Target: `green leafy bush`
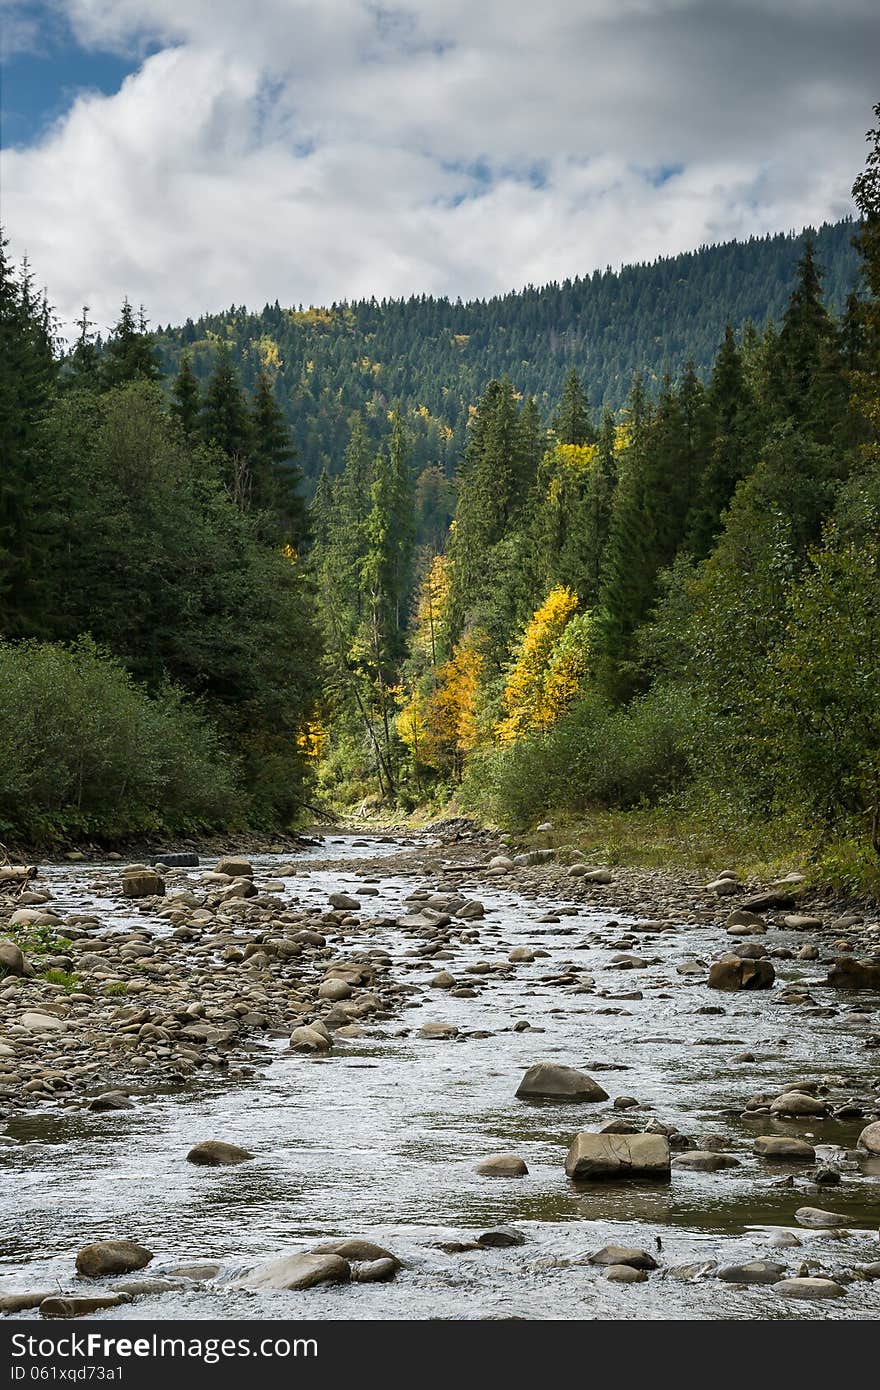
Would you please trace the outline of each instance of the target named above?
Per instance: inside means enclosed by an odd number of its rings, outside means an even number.
[[[614,708],[596,696],[581,700],[553,728],[544,733],[530,735],[509,746],[477,754],[472,760],[462,792],[463,805],[484,811],[503,823],[525,825],[548,809],[578,813],[591,807],[625,807],[649,804],[678,789],[688,780],[690,767],[689,747],[694,717],[694,707],[688,693],[674,686],[660,686],[622,708]]]
[[[225,824],[235,814],[236,775],[213,727],[178,690],[168,685],[151,696],[115,661],[85,637],[68,646],[34,642],[0,643],[0,824],[4,834],[40,841],[82,832],[110,836],[154,829],[166,830]]]

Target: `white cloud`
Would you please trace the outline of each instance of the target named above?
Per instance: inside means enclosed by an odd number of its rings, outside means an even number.
[[[159,46],[113,96],[82,95],[39,145],[7,151],[3,163],[4,216],[15,253],[26,251],[67,321],[87,301],[102,324],[111,322],[123,293],[145,304],[154,320],[174,320],[234,302],[323,302],[348,296],[419,293],[484,294],[739,236],[845,215],[875,94],[871,59],[880,26],[874,0],[837,0],[833,14],[817,0],[549,0],[538,6],[498,0],[405,0],[385,6],[360,0],[153,0],[59,0],[81,44],[138,53]]]

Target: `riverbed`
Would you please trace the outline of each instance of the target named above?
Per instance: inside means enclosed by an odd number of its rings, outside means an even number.
[[[722,996],[676,971],[686,959],[710,960],[727,944],[715,925],[690,923],[627,935],[638,919],[594,904],[567,904],[540,887],[527,895],[466,866],[454,872],[454,886],[483,904],[486,912],[442,958],[415,955],[413,936],[386,923],[404,913],[413,888],[450,886],[449,872],[407,866],[408,844],[341,835],[300,856],[297,874],[283,877],[283,900],[325,906],[330,892],[375,889],[362,898],[362,917],[378,921],[368,945],[387,950],[395,977],[414,989],[402,1011],[318,1058],[290,1052],[285,1038],[266,1039],[252,1052],[253,1074],[238,1084],[223,1078],[134,1095],[135,1109],[106,1113],[49,1105],[8,1119],[0,1132],[0,1292],[73,1286],[76,1250],[92,1241],[126,1236],[154,1251],[149,1277],[186,1262],[220,1262],[216,1280],[144,1297],[105,1312],[105,1318],[554,1319],[859,1319],[880,1317],[880,1281],[845,1278],[846,1295],[832,1301],[787,1301],[769,1287],[728,1284],[715,1277],[716,1267],[756,1259],[778,1259],[789,1272],[847,1273],[880,1258],[880,1160],[843,1161],[839,1186],[818,1189],[807,1170],[768,1164],[753,1154],[757,1134],[807,1136],[828,1159],[851,1153],[868,1119],[781,1120],[742,1114],[749,1096],[807,1077],[828,1084],[834,1099],[877,1097],[877,1052],[865,1046],[880,1021],[877,996],[835,1001],[838,1009],[779,1006],[778,989]],[[712,1174],[673,1169],[671,1183],[572,1184],[562,1167],[572,1135],[616,1117],[619,1095],[639,1101],[626,1117],[677,1128],[701,1149],[707,1136],[739,1165]],[[327,1285],[302,1292],[233,1290],[233,1280],[275,1255],[357,1235],[392,1250],[404,1265],[392,1283]],[[150,917],[84,886],[101,866],[59,865],[42,876],[61,912],[94,910],[108,927],[150,926]],[[523,1103],[514,1094],[525,1070],[540,1060],[587,1070],[610,1094],[602,1104]],[[659,1268],[643,1284],[611,1284],[587,1256],[608,1242],[652,1251]],[[246,1146],[255,1160],[230,1168],[196,1168],[185,1159],[193,1143],[212,1138]],[[479,1160],[494,1153],[516,1153],[529,1167],[522,1179],[486,1179],[474,1171]],[[498,1225],[516,1227],[526,1239],[515,1247],[449,1251]],[[846,1213],[850,1224],[839,1230],[804,1230],[793,1214],[808,1205]],[[801,982],[814,993],[825,971],[817,961],[779,961],[778,983]],[[429,983],[442,965],[477,993],[457,998]],[[290,854],[253,857],[256,880],[274,878]],[[332,943],[340,952],[365,946],[365,930],[339,928]],[[546,953],[510,972],[497,971],[517,946]],[[455,1025],[458,1035],[434,1041],[418,1033],[426,1021]],[[773,946],[803,945],[803,933],[775,931]],[[621,939],[644,965],[615,966]],[[781,1231],[794,1233],[801,1245],[781,1249],[772,1243]],[[579,987],[569,967],[594,983]]]

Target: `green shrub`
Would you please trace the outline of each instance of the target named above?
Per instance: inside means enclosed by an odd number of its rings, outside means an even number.
[[[690,772],[689,744],[695,712],[688,694],[676,687],[659,687],[619,709],[596,697],[584,698],[548,732],[530,735],[513,744],[476,754],[470,764],[462,794],[463,805],[490,814],[503,823],[523,826],[550,809],[575,813],[593,807],[626,807],[653,803],[686,783]]]
[[[215,730],[195,706],[169,685],[151,696],[116,662],[86,637],[69,646],[36,643],[0,643],[0,824],[4,834],[40,841],[80,833],[112,836],[154,829],[168,830],[225,824],[233,815],[236,803],[235,776]]]

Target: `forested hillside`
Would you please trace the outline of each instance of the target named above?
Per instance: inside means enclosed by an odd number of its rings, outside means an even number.
[[[196,377],[204,383],[212,373],[216,343],[225,341],[246,388],[252,388],[261,369],[267,372],[294,436],[309,491],[325,467],[332,474],[340,470],[351,414],[359,410],[374,446],[387,431],[389,409],[400,402],[411,433],[411,465],[417,476],[432,465],[451,478],[464,444],[469,414],[490,381],[508,375],[522,395],[533,396],[545,416],[557,405],[567,372],[574,366],[583,380],[592,410],[617,409],[626,401],[634,372],[641,371],[650,394],[668,372],[677,377],[691,359],[700,378],[706,377],[727,323],[739,332],[751,320],[760,328],[780,319],[792,288],[805,237],[782,234],[715,246],[618,271],[597,271],[581,278],[465,304],[421,295],[404,301],[365,301],[304,309],[274,303],[255,313],[239,306],[158,333],[158,346],[165,371],[175,372],[181,349],[188,350]],[[823,226],[814,236],[817,258],[824,268],[826,301],[832,313],[840,313],[859,276],[851,222]],[[443,490],[437,478],[426,478],[423,487]]]
[[[324,641],[322,780],[327,791],[352,799],[371,786],[384,800],[444,803],[452,790],[463,807],[522,828],[550,813],[583,815],[600,808],[674,806],[716,827],[773,826],[850,885],[874,879],[880,846],[880,409],[878,134],[867,169],[854,190],[865,219],[859,234],[863,289],[834,314],[816,245],[804,242],[779,324],[722,329],[705,383],[691,362],[652,387],[637,373],[622,411],[595,410],[583,364],[571,368],[553,412],[545,413],[517,375],[491,380],[472,414],[457,471],[457,505],[447,541],[417,548],[412,446],[403,412],[393,412],[390,446],[374,456],[360,415],[355,416],[340,478],[323,475],[312,505],[313,565]]]
[[[85,310],[76,344],[63,348],[29,270],[0,261],[0,427],[4,456],[0,496],[0,833],[44,837],[208,825],[289,824],[309,805],[460,806],[520,827],[549,812],[579,816],[597,808],[671,807],[708,825],[777,826],[830,873],[853,884],[871,881],[880,847],[880,407],[880,211],[877,134],[855,194],[864,221],[823,228],[815,237],[772,237],[468,306],[432,300],[227,314],[157,336],[126,302],[107,342],[95,338]],[[319,471],[314,488],[304,488],[302,464]]]

